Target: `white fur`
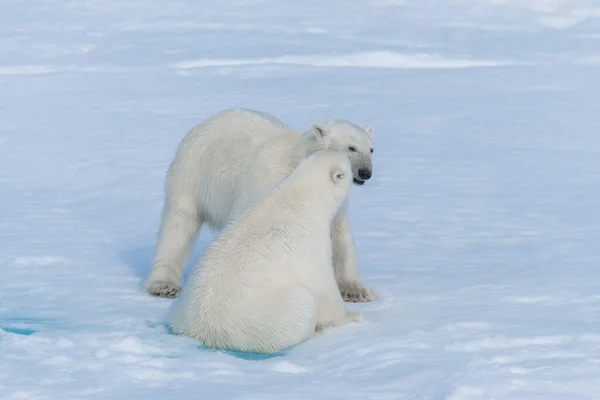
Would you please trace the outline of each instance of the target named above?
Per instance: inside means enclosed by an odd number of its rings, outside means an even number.
[[[332,266],[331,230],[333,218],[346,197],[352,177],[347,155],[336,151],[319,151],[304,161],[282,182],[270,190],[262,200],[249,208],[225,228],[196,265],[188,283],[173,306],[171,322],[175,332],[197,339],[209,347],[221,349],[262,353],[275,353],[309,339],[317,330],[364,319],[361,313],[345,311],[344,302],[336,284]]]
[[[251,204],[264,196],[268,190],[288,176],[300,162],[318,150],[331,149],[343,151],[348,155],[354,178],[358,178],[358,172],[361,168],[372,169],[371,157],[373,128],[369,126],[362,128],[345,121],[335,121],[313,126],[305,132],[292,129],[273,117],[262,113],[246,110],[228,110],[211,117],[190,131],[182,140],[170,168],[166,181],[166,197],[152,272],[145,283],[148,293],[163,297],[175,297],[180,289],[182,271],[196,236],[204,223],[218,231]],[[355,247],[345,202],[333,222],[333,262],[337,284],[344,299],[350,301],[370,301],[374,299],[373,294],[360,282]],[[348,146],[354,146],[355,152],[348,151]]]

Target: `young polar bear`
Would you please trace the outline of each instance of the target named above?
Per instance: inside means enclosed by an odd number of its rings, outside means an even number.
[[[167,175],[165,201],[152,270],[145,284],[147,292],[162,297],[176,297],[180,289],[182,273],[194,241],[204,223],[218,231],[252,203],[262,198],[270,188],[283,180],[303,160],[318,150],[330,149],[343,151],[350,160],[354,184],[362,185],[372,175],[373,127],[362,128],[347,121],[335,121],[313,125],[310,130],[303,132],[289,128],[273,117],[259,112],[238,109],[221,112],[192,129],[182,140]],[[346,301],[365,302],[374,300],[372,292],[363,285],[359,279],[356,250],[348,216],[346,201],[332,222],[333,267],[340,292]]]
[[[263,353],[275,353],[309,339],[317,330],[365,320],[361,312],[348,312],[337,286],[332,265],[331,229],[333,220],[346,197],[352,178],[350,163],[346,154],[335,151],[319,151],[304,161],[284,180],[269,191],[264,199],[249,208],[225,228],[215,241],[211,243],[193,270],[188,283],[172,308],[171,322],[174,332],[197,339],[208,347],[227,350]]]

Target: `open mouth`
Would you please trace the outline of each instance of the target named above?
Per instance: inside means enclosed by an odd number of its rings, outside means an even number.
[[[365,181],[359,179],[355,177],[354,176],[353,181],[356,185],[364,185]]]

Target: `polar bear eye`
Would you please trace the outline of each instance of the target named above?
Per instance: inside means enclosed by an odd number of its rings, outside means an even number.
[[[348,149],[349,151],[354,152],[356,151],[356,148],[353,146],[349,146]]]
[[[374,150],[372,147],[370,150],[370,153],[373,153],[374,151]]]

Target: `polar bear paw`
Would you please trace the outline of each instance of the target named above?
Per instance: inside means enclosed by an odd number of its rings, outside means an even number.
[[[168,298],[175,298],[179,294],[181,290],[181,286],[178,285],[171,282],[163,281],[156,281],[148,284],[147,291],[150,295],[159,297]]]
[[[371,290],[365,287],[358,281],[354,281],[348,282],[339,283],[339,288],[342,298],[347,302],[370,302],[375,300],[375,296]]]

